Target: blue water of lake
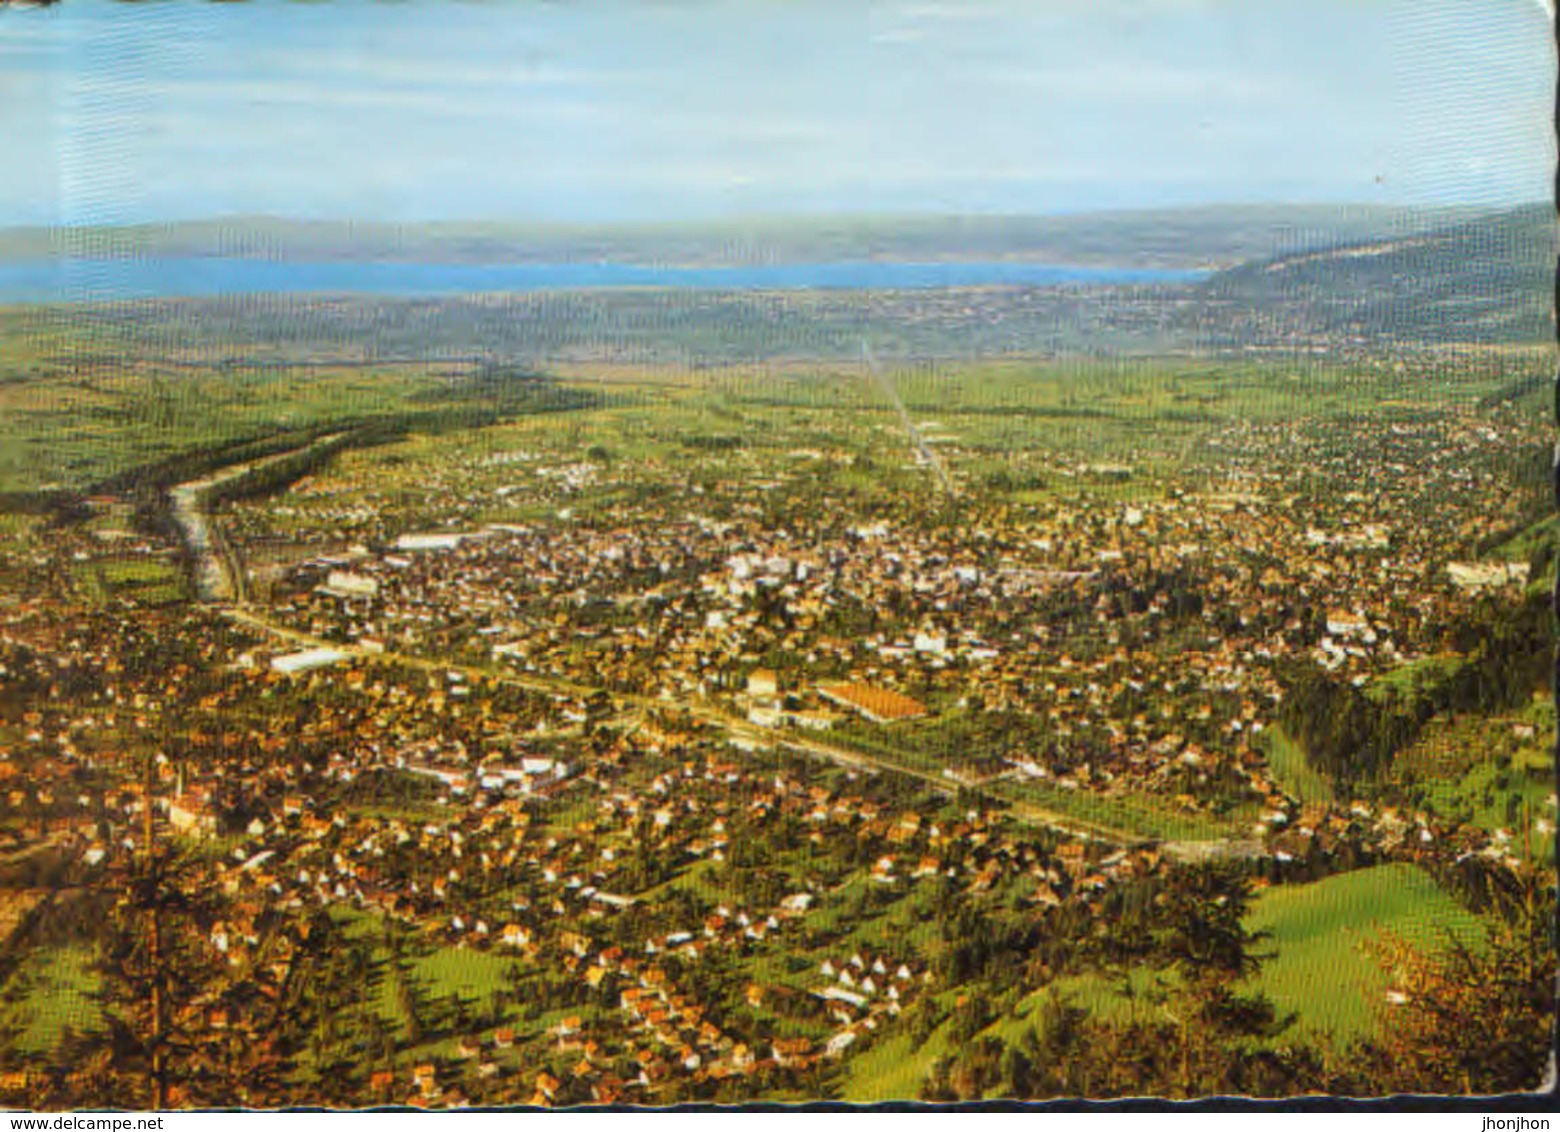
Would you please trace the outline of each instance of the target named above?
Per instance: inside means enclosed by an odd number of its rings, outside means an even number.
[[[959,261],[922,263],[872,260],[733,266],[682,266],[607,262],[475,264],[386,261],[283,261],[254,258],[197,257],[129,258],[70,258],[0,263],[0,301],[45,303],[147,298],[269,294],[315,294],[420,297],[463,294],[642,287],[728,291],[781,290],[882,290],[996,286],[1053,286],[1148,285],[1194,282],[1207,277],[1203,271],[1141,268],[1084,267],[1010,261]]]

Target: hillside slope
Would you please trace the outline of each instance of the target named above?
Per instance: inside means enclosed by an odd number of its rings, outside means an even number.
[[[1346,244],[1322,251],[1304,252],[1244,264],[1216,274],[1195,289],[1199,301],[1186,311],[1182,326],[1210,345],[1328,341],[1340,344],[1395,342],[1448,343],[1536,343],[1551,340],[1555,266],[1560,240],[1553,209],[1535,204],[1462,222],[1431,232]]]

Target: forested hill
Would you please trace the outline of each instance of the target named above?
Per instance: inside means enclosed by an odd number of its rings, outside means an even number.
[[[1463,221],[1431,232],[1343,244],[1334,248],[1256,261],[1220,272],[1196,288],[1201,300],[1188,315],[1188,327],[1212,344],[1324,338],[1347,342],[1533,343],[1551,340],[1555,266],[1560,243],[1554,210],[1549,205],[1532,205]]]

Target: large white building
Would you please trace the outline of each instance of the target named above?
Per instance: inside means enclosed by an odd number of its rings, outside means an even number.
[[[322,588],[325,592],[334,596],[349,598],[355,597],[372,598],[377,596],[379,589],[379,582],[371,577],[349,571],[331,570],[327,576],[326,582]]]
[[[347,658],[348,654],[340,650],[327,647],[320,647],[306,650],[296,653],[275,657],[270,662],[271,670],[285,674],[295,674],[335,664]]]

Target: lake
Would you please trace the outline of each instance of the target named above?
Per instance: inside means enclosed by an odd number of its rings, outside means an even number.
[[[1177,284],[1202,280],[1206,271],[1074,266],[1006,261],[965,261],[922,263],[871,260],[736,266],[682,266],[607,262],[478,264],[383,261],[330,261],[294,262],[249,258],[137,258],[76,258],[0,263],[0,302],[53,302],[285,293],[356,294],[414,297],[478,293],[639,287],[713,290],[881,290],[992,286],[1073,286]]]

